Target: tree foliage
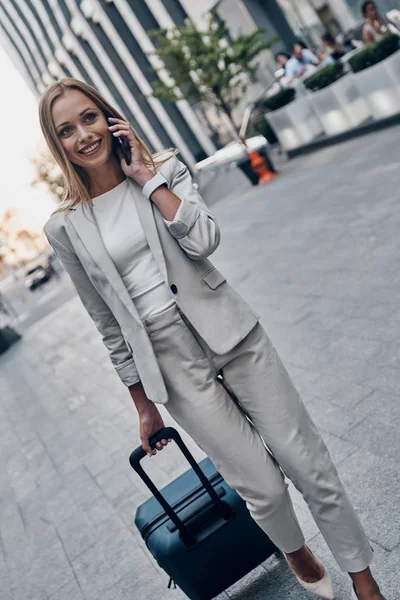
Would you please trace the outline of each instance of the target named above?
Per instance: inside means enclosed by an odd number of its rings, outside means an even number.
[[[58,202],[61,202],[65,185],[63,175],[59,167],[48,150],[46,149],[36,156],[31,158],[36,170],[36,177],[32,182],[32,186],[36,186],[42,183],[46,184],[48,189]]]
[[[240,35],[233,39],[224,21],[218,18],[215,10],[209,14],[206,29],[199,31],[191,21],[187,21],[185,25],[171,29],[161,29],[147,32],[155,42],[156,52],[150,53],[161,59],[170,77],[168,83],[161,79],[152,83],[153,96],[175,102],[184,98],[190,102],[206,101],[214,104],[227,113],[232,119],[232,111],[243,96],[250,83],[250,79],[256,72],[258,66],[255,60],[262,51],[270,47],[277,39],[267,41],[264,37],[264,30],[258,29],[250,34]],[[162,75],[164,66],[154,70]]]

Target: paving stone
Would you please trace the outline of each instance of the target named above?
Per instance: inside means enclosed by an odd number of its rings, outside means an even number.
[[[400,521],[398,517],[398,499],[400,495],[400,476],[398,468],[398,460],[378,456],[362,448],[341,462],[338,468],[339,474],[351,499],[371,540],[377,542],[385,549],[398,552],[398,548],[400,536]]]
[[[110,453],[99,445],[96,445],[93,450],[86,455],[84,459],[84,464],[87,469],[93,477],[98,476],[109,468],[113,466],[114,462],[110,455]]]
[[[85,516],[89,523],[93,532],[95,532],[97,539],[103,539],[107,537],[123,527],[123,524],[116,510],[105,497],[101,496],[93,501],[91,505],[86,507],[84,511]]]
[[[59,536],[62,541],[64,549],[70,561],[73,560],[97,541],[97,536],[93,536],[90,526],[83,514],[75,512],[71,517],[66,519],[58,526],[57,531]]]
[[[93,545],[77,557],[72,563],[75,575],[86,599],[87,600],[98,600],[101,596],[102,590],[110,588],[116,583],[114,575],[110,567],[107,563],[101,551],[101,546]]]
[[[50,596],[49,595],[49,600],[85,600],[81,589],[78,585],[77,581],[74,578],[65,585],[60,588]]]
[[[343,437],[351,442],[383,459],[390,457],[394,460],[398,459],[399,455],[400,431],[399,432],[398,422],[393,421],[391,426],[380,422],[379,418],[374,418],[373,414],[370,415],[350,430],[343,434]],[[386,440],[383,445],[382,440]]]
[[[45,588],[43,585],[33,581],[29,579],[29,580],[19,574],[18,580],[13,587],[12,592],[14,600],[49,600],[49,597]]]
[[[375,388],[385,393],[395,395],[400,395],[400,369],[387,367],[382,367],[374,369],[370,368],[366,380],[367,386],[373,384]]]
[[[314,395],[325,400],[332,401],[334,404],[346,409],[350,408],[358,410],[358,404],[375,391],[373,388],[374,382],[371,382],[371,386],[357,384],[356,382],[335,375],[328,377],[324,376],[314,383]]]
[[[379,584],[382,592],[389,600],[396,600],[399,594],[399,582],[398,575],[400,572],[400,554],[397,548],[391,552],[387,552],[376,544],[373,544],[374,550],[374,558],[371,569]]]
[[[124,575],[137,572],[143,562],[143,547],[138,548],[137,539],[133,534],[133,527],[132,532],[126,528],[121,527],[111,532],[107,537],[103,537],[100,543],[104,557],[114,573],[115,579],[118,580]],[[145,562],[147,567],[147,559]]]
[[[84,467],[80,467],[65,475],[64,479],[67,486],[79,508],[84,509],[93,504],[93,502],[102,496],[102,492],[88,472]]]
[[[400,396],[390,395],[377,390],[367,397],[357,405],[357,411],[358,413],[367,417],[371,420],[377,420],[380,422],[389,426],[396,426],[400,421]]]
[[[4,550],[0,541],[0,599],[4,596],[5,600],[12,599],[12,594],[9,576],[7,565],[4,556]]]
[[[393,342],[382,345],[381,350],[375,358],[375,362],[377,367],[392,367],[400,369],[400,352],[399,345],[397,339]]]
[[[362,417],[351,411],[335,405],[331,402],[317,398],[307,404],[307,408],[310,413],[313,420],[317,426],[322,430],[335,435],[340,436],[342,435],[359,423],[362,419]]]
[[[264,600],[266,597],[269,600],[285,600],[293,586],[296,585],[296,581],[290,571],[283,558],[275,561],[272,557],[269,561],[273,561],[273,566],[268,566],[268,561],[251,572],[232,586],[228,588],[227,592],[230,598],[234,600],[241,600],[247,598],[254,600]]]
[[[11,484],[14,491],[15,496],[15,500],[18,502],[22,500],[37,489],[37,484],[34,475],[29,471],[25,471],[12,479]]]
[[[105,472],[100,474],[96,478],[97,483],[102,490],[105,496],[115,505],[120,501],[122,501],[131,494],[132,486],[131,480],[127,475],[131,475],[127,467],[114,465]]]
[[[156,598],[184,600],[188,597],[178,587],[175,589],[168,589],[169,576],[160,569],[152,574],[147,571],[142,571],[136,570],[122,577],[118,583],[118,587],[125,593],[126,600],[130,600],[134,598],[139,598],[145,600],[152,600]]]
[[[102,600],[128,600],[125,591],[121,588],[121,584],[118,582],[110,588],[106,590],[102,590],[100,594],[102,595],[100,596]]]
[[[27,581],[31,581],[37,583],[45,592],[49,596],[55,592],[61,587],[71,580],[73,573],[69,562],[59,541],[57,540],[39,553],[32,559],[28,567],[23,574]]]
[[[26,530],[21,513],[18,506],[13,502],[13,498],[4,494],[0,499],[0,512],[2,516],[0,523],[0,528],[2,544],[5,556],[13,555],[13,551],[14,545],[25,538],[26,534]]]

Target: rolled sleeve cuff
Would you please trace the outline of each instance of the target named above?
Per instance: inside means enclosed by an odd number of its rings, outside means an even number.
[[[183,199],[182,199],[173,221],[168,221],[164,219],[164,221],[171,234],[178,239],[185,237],[198,219],[200,212],[200,208],[194,204]]]
[[[140,378],[133,359],[127,361],[122,364],[115,367],[115,369],[123,384],[128,387],[137,383],[140,381]]]

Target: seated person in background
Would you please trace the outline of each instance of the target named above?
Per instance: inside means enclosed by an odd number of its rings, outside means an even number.
[[[339,44],[336,41],[333,35],[329,32],[325,32],[321,37],[321,41],[324,48],[321,58],[330,58],[332,63],[333,62],[341,58],[346,52],[344,48]]]
[[[383,38],[383,37],[392,33],[400,34],[398,28],[385,17],[380,14],[374,1],[365,1],[362,6],[362,13],[366,21],[363,30],[363,38],[365,43],[368,44],[378,41]]]
[[[285,73],[284,77],[285,83],[289,84],[301,74],[303,65],[294,57],[284,52],[279,52],[276,56],[277,63],[279,68],[283,69]]]
[[[306,46],[303,42],[298,40],[293,47],[293,56],[299,60],[299,61],[305,65],[311,65],[318,66],[320,62],[317,56],[309,49]]]
[[[293,50],[293,55],[290,57],[286,52],[281,52],[276,55],[276,59],[279,67],[284,69],[285,75],[283,83],[287,85],[292,85],[304,74],[315,66],[319,64],[319,61],[317,57],[301,43],[295,43]]]

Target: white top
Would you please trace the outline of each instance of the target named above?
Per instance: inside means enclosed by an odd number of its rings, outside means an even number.
[[[135,202],[129,182],[126,178],[122,183],[105,193],[93,198],[93,213],[103,241],[132,299],[142,321],[172,305],[174,301],[171,291],[164,280],[148,244],[137,212]]]
[[[368,21],[364,24],[363,29],[363,37],[367,31],[371,33],[374,41],[379,41],[384,37],[388,35],[388,33],[400,35],[400,33],[396,26],[389,22],[385,20],[381,26],[381,31],[377,31]]]

